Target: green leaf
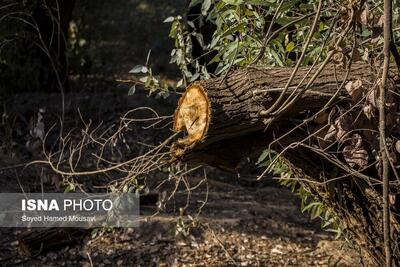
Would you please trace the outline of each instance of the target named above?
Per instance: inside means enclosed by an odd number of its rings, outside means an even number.
[[[137,65],[128,72],[130,73],[139,73],[141,72],[146,73],[144,72],[142,71],[145,70],[146,70],[147,73],[147,68],[145,66],[139,65]]]
[[[194,29],[195,29],[195,26],[193,22],[191,21],[187,21],[186,23],[191,27]]]
[[[91,237],[94,238],[96,237],[99,232],[99,228],[96,228],[92,230],[91,233]]]
[[[212,2],[212,0],[204,0],[203,5],[202,3],[201,11],[202,15],[205,15],[203,16],[207,15],[207,13],[211,6]]]
[[[286,52],[290,52],[295,48],[295,44],[292,42],[291,42],[287,44],[286,48]]]
[[[261,154],[258,159],[256,165],[258,165],[264,161],[270,153],[271,152],[267,149],[265,149]]]
[[[192,82],[199,78],[200,75],[197,71],[190,79],[189,81]]]
[[[198,42],[203,49],[205,47],[204,43],[204,39],[202,34],[198,33],[194,33],[195,36]]]
[[[220,62],[217,67],[215,71],[215,74],[218,75],[222,73],[229,68],[229,64],[224,64],[221,62]]]
[[[65,188],[64,192],[66,193],[70,192],[74,192],[75,190],[75,185],[73,183],[69,183]]]
[[[319,27],[319,32],[322,32],[325,28],[325,24],[322,22],[320,22]]]
[[[310,203],[305,207],[302,209],[302,212],[304,212],[308,210],[310,210],[315,207],[319,205],[321,205],[321,203],[319,202],[312,202]]]
[[[362,37],[369,37],[371,35],[371,31],[370,31],[366,28],[364,28],[361,34]]]
[[[276,53],[277,52],[271,49],[271,53],[274,58],[275,58],[276,62],[279,66],[284,66],[284,65],[278,54]]]
[[[210,46],[210,48],[214,48],[217,44],[220,39],[220,36],[219,35],[217,36],[216,37],[212,39]]]
[[[166,23],[169,23],[175,20],[175,17],[171,16],[169,17],[168,17],[162,22]]]
[[[146,73],[148,72],[148,68],[145,66],[140,65],[136,65],[134,68],[129,71],[129,73],[134,73],[132,74],[141,73]]]
[[[185,80],[181,79],[177,82],[176,87],[181,87],[183,85],[184,81]]]
[[[245,1],[241,0],[223,0],[223,2],[227,3],[225,4],[236,5],[236,6],[241,4]]]
[[[269,6],[276,1],[272,0],[245,0],[246,4],[254,5],[259,6]]]
[[[136,85],[132,85],[134,86],[130,87],[128,94],[128,96],[130,96],[134,94],[135,93]]]
[[[183,72],[186,77],[189,78],[193,76],[193,74],[188,70],[184,70]]]
[[[151,77],[147,77],[147,79],[144,86],[147,87],[149,87],[150,86],[153,79]]]
[[[197,5],[203,1],[204,0],[192,0],[189,5],[189,8]]]

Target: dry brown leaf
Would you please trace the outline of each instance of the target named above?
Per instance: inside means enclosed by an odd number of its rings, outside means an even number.
[[[396,141],[395,146],[396,150],[400,155],[400,140]]]
[[[356,148],[360,148],[362,144],[362,139],[360,134],[356,133],[357,134],[353,134],[351,140],[351,145],[355,147]]]
[[[353,49],[352,54],[352,58],[353,62],[356,62],[361,60],[361,58],[362,60],[361,55],[358,49],[356,48],[357,49]]]
[[[374,43],[378,42],[380,37],[381,37],[383,32],[383,28],[380,26],[375,26],[371,28],[371,42]]]
[[[43,118],[43,113],[46,111],[43,109],[39,109],[39,111],[37,114],[37,122],[35,123],[33,122],[33,118],[31,118],[30,125],[30,134],[33,138],[37,138],[43,141],[45,134]]]
[[[394,205],[396,201],[396,195],[394,194],[389,194],[389,201],[391,205]]]
[[[345,55],[342,52],[338,52],[333,55],[332,60],[335,65],[342,66],[346,65],[346,59]]]
[[[323,139],[323,140],[327,141],[329,140],[333,140],[336,135],[337,130],[335,126],[336,125],[330,125],[330,126],[326,134]]]
[[[349,81],[345,86],[346,91],[347,91],[352,98],[353,100],[357,101],[361,98],[363,90],[362,83],[362,81],[360,80],[356,80],[354,81]]]
[[[341,140],[351,129],[352,125],[352,121],[350,116],[340,116],[340,117],[336,119],[335,124],[336,130],[337,128],[336,136],[337,140]]]
[[[344,116],[342,115],[337,118],[332,124],[331,116],[332,118],[331,114],[328,119],[330,126],[327,132],[324,137],[325,142],[326,141],[335,139],[339,141],[351,130],[352,124],[353,121],[351,116]]]
[[[343,154],[346,161],[351,167],[357,166],[361,168],[364,168],[368,163],[368,153],[366,150],[362,149],[355,149],[351,146],[346,146],[343,151]]]
[[[366,99],[368,103],[371,103],[373,107],[377,108],[378,107],[377,94],[376,95],[377,91],[375,90],[370,90],[367,95],[367,99]]]
[[[398,163],[397,162],[397,157],[396,153],[392,152],[390,152],[389,156],[389,160],[394,164]]]
[[[387,127],[392,128],[398,125],[399,125],[400,115],[396,112],[390,109],[389,108],[386,118],[386,123]]]
[[[367,94],[365,104],[363,108],[363,111],[366,117],[369,119],[376,117],[377,108],[378,104],[376,93],[376,91],[374,90],[370,90]]]
[[[377,27],[378,26],[383,28],[385,21],[385,16],[383,15],[381,15],[377,23]]]
[[[375,117],[375,111],[376,109],[370,104],[368,104],[363,107],[363,111],[365,115],[368,119],[373,119],[371,118]]]
[[[368,153],[362,146],[362,140],[361,135],[357,134],[353,134],[351,141],[351,145],[344,147],[343,152],[344,157],[347,163],[352,167],[357,166],[361,168],[363,168],[367,166],[368,162],[368,157],[369,157]]]
[[[363,10],[360,15],[360,23],[364,25],[368,25],[368,17],[369,13],[367,8]]]
[[[367,48],[365,48],[362,58],[364,61],[368,62],[369,60],[369,49]]]
[[[327,122],[329,117],[329,114],[326,112],[321,112],[315,117],[314,121],[318,123],[319,124],[323,124]]]

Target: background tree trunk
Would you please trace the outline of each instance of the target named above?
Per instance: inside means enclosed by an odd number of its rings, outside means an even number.
[[[68,67],[66,55],[69,23],[72,17],[72,12],[75,4],[75,0],[48,0],[18,1],[18,4],[14,1],[6,0],[4,7],[0,11],[0,15],[3,19],[0,28],[0,36],[7,37],[0,52],[0,71],[2,74],[0,79],[1,93],[5,94],[10,93],[7,88],[12,88],[12,93],[21,92],[33,92],[37,91],[58,92],[62,89],[68,88]]]
[[[68,72],[68,64],[66,55],[66,51],[68,35],[68,29],[72,16],[72,12],[75,4],[75,0],[40,0],[34,9],[32,17],[37,24],[38,30],[42,39],[43,44],[48,50],[49,54],[47,54],[42,51],[38,51],[38,60],[42,61],[45,66],[49,66],[46,73],[42,73],[42,77],[40,78],[42,87],[50,91],[58,91],[60,84],[64,87],[68,88],[67,80]]]

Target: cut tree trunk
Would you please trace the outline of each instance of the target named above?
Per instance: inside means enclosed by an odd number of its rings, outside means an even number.
[[[197,82],[189,86],[179,101],[175,114],[173,129],[178,132],[182,131],[186,132],[187,136],[177,141],[173,147],[171,153],[174,158],[183,159],[189,150],[203,148],[218,141],[246,135],[262,130],[266,127],[264,122],[266,118],[260,117],[260,112],[268,109],[277,100],[288,80],[292,70],[287,68],[274,68],[268,69],[251,68],[244,70],[232,72],[226,77]],[[308,115],[321,109],[334,95],[338,93],[337,101],[351,102],[351,98],[344,88],[338,92],[339,85],[345,80],[346,73],[342,68],[338,68],[332,65],[324,69],[319,77],[300,99],[298,103],[280,117],[280,122],[288,118],[304,119]],[[363,64],[352,66],[350,73],[350,80],[359,80],[371,82],[374,78],[368,66]],[[295,89],[300,84],[298,91],[304,88],[308,81],[300,82],[309,70],[308,68],[301,68],[288,89],[284,97],[285,100]],[[311,77],[312,73],[307,77]]]
[[[354,63],[346,79],[346,70],[331,65],[326,67],[314,82],[290,108],[276,117],[260,116],[277,101],[292,72],[291,68],[272,68],[268,69],[250,68],[244,70],[234,71],[223,77],[197,82],[189,86],[179,101],[174,117],[174,130],[186,134],[171,146],[171,157],[176,161],[197,164],[206,164],[228,170],[235,170],[241,159],[256,151],[266,149],[277,137],[281,137],[278,142],[274,142],[273,151],[282,152],[283,158],[294,172],[296,177],[305,178],[299,181],[337,217],[343,229],[352,236],[362,252],[364,259],[363,264],[377,266],[384,264],[381,186],[375,182],[372,186],[371,179],[379,180],[378,170],[372,151],[377,139],[371,132],[377,132],[376,121],[366,115],[363,104],[376,83],[376,78],[368,65]],[[363,144],[368,143],[369,167],[358,173],[344,158],[343,147],[348,146],[350,141],[336,142],[335,160],[340,159],[339,163],[335,163],[326,151],[322,147],[328,147],[332,142],[325,139],[328,130],[320,131],[325,126],[333,125],[337,128],[345,127],[331,122],[335,110],[346,111],[353,115],[348,132],[359,132],[362,136]],[[400,225],[397,216],[392,215],[392,240],[394,261],[397,267],[400,263],[400,251],[396,245],[399,240]],[[304,89],[308,79],[298,86],[309,69],[301,68],[285,94],[282,103],[293,93],[295,94]],[[344,86],[339,90],[341,84],[359,80],[365,88],[362,101],[351,97]],[[398,189],[392,186],[391,190],[393,194],[392,213],[400,208]],[[331,103],[327,110],[306,123],[301,127],[293,128],[325,107],[328,101]],[[395,138],[399,138],[399,130],[388,130]],[[333,177],[344,176],[337,182],[328,180]],[[398,106],[390,107],[398,112]],[[398,125],[391,128],[398,129]]]

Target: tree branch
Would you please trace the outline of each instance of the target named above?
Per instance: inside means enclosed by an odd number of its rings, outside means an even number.
[[[383,182],[383,218],[384,240],[386,267],[391,267],[392,265],[391,245],[390,234],[390,219],[389,194],[389,169],[388,156],[386,152],[386,119],[385,112],[386,82],[387,80],[390,62],[390,48],[392,41],[392,0],[384,0],[384,14],[385,18],[384,27],[384,65],[379,96],[380,96],[379,109],[379,122],[380,144],[380,150],[382,171],[381,175]]]

